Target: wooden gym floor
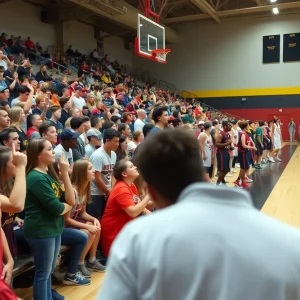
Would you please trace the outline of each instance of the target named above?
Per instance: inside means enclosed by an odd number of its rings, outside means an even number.
[[[300,228],[300,203],[299,199],[300,157],[300,146],[296,143],[286,143],[282,149],[281,154],[282,162],[271,163],[264,165],[262,170],[252,170],[251,176],[254,181],[251,185],[250,192],[252,196],[255,207],[263,213],[296,227]],[[104,273],[93,273],[92,282],[90,286],[83,287],[65,286],[60,286],[56,288],[59,293],[65,296],[65,300],[95,300],[103,281],[104,277]],[[19,297],[25,300],[32,300],[32,288],[27,289],[20,289],[15,291]],[[227,177],[228,185],[232,187],[238,173],[235,173],[233,177]]]

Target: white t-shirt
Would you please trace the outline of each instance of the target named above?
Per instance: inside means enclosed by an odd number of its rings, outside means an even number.
[[[130,141],[127,146],[128,155],[131,159],[133,156],[134,150],[136,149],[137,145],[132,141]]]
[[[82,110],[83,106],[87,105],[86,104],[85,100],[81,97],[78,97],[74,96],[73,99],[74,107],[78,109]]]
[[[1,61],[0,59],[0,66],[3,66],[6,71],[7,69],[7,62],[6,61],[2,59]]]
[[[138,119],[134,122],[134,131],[139,131],[143,132],[143,128],[145,124],[142,120]]]
[[[203,166],[206,167],[211,167],[212,162],[213,144],[212,138],[210,134],[209,138],[205,132],[202,132],[198,137],[199,141],[203,135],[204,136],[205,136],[204,148],[204,152],[206,157],[206,160],[203,160]]]
[[[100,148],[93,152],[90,158],[90,162],[91,162],[95,170],[96,171],[101,172],[101,178],[105,185],[107,189],[111,190],[111,180],[113,168],[116,162],[117,157],[115,153],[116,152],[111,151],[111,155],[109,156],[106,152],[103,147],[100,147]],[[105,193],[99,189],[95,182],[91,180],[91,195],[105,195]]]
[[[93,152],[96,150],[92,145],[88,144],[85,146],[85,156],[89,159]]]
[[[72,149],[69,149],[69,151],[66,151],[60,143],[59,145],[58,145],[54,148],[55,156],[55,161],[57,162],[63,152],[65,156],[65,157],[68,161],[70,165],[73,164],[74,160],[73,162],[73,154]]]

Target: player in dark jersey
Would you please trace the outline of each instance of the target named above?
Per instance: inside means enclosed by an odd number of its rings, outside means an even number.
[[[249,185],[246,183],[245,178],[246,173],[249,169],[250,167],[250,163],[249,154],[251,150],[256,150],[256,149],[253,145],[252,141],[248,134],[249,125],[247,121],[243,121],[238,123],[242,131],[239,134],[238,151],[238,155],[240,163],[240,171],[239,175],[237,179],[234,183],[236,187],[243,188],[249,188]]]
[[[225,180],[224,179],[226,175],[230,170],[230,156],[229,152],[231,145],[232,141],[229,132],[231,131],[232,125],[229,121],[225,120],[222,123],[222,130],[219,131],[219,133],[216,137],[216,143],[217,151],[216,155],[217,157],[218,169],[220,172],[217,181],[217,185],[224,184],[225,184]]]

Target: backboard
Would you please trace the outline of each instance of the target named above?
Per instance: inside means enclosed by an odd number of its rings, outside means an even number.
[[[135,48],[136,54],[145,58],[153,60],[162,63],[166,63],[166,58],[161,59],[157,59],[157,58],[152,52],[152,50],[165,49],[165,28],[159,24],[144,16],[140,14],[138,14],[137,32],[137,36],[135,44]]]

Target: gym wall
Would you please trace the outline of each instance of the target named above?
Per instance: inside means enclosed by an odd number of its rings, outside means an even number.
[[[300,32],[300,15],[273,15],[269,17],[260,17],[229,19],[223,20],[221,25],[214,21],[198,22],[176,25],[176,29],[179,33],[179,42],[170,46],[172,51],[167,57],[167,65],[162,65],[140,58],[134,58],[134,65],[149,71],[151,76],[175,84],[177,88],[191,92],[198,96],[202,101],[214,107],[248,119],[255,119],[259,117],[267,120],[271,114],[287,114],[286,118],[293,116],[300,125],[300,62],[282,63],[283,51],[283,34],[289,33]],[[262,64],[262,45],[263,35],[281,34],[281,40],[280,63],[268,64]]]
[[[38,7],[20,0],[14,0],[0,3],[0,10],[1,14],[0,23],[0,31],[6,33],[10,36],[12,34],[16,36],[21,35],[23,39],[27,39],[29,35],[35,43],[39,41],[45,50],[49,46],[56,45],[56,30],[54,25],[41,22],[41,15],[42,9]],[[94,27],[74,20],[64,22],[63,26],[64,32],[64,45],[66,49],[70,45],[72,45],[74,50],[77,49],[83,53],[87,54],[97,47],[96,39],[94,37]],[[118,59],[121,64],[125,64],[131,71],[132,67],[132,51],[124,49],[124,43],[123,39],[116,36],[111,36],[104,39],[103,47],[105,53],[109,54],[109,59],[113,60]]]

